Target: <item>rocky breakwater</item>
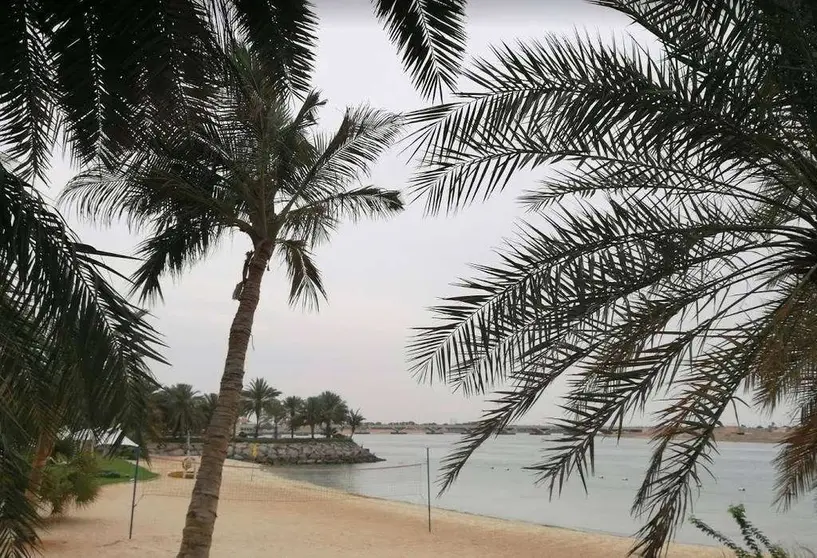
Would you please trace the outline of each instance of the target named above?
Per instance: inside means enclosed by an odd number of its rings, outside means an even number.
[[[228,446],[227,458],[270,465],[301,465],[370,463],[384,461],[350,439],[318,440],[288,439],[270,440],[262,439],[260,440],[238,440]],[[148,450],[153,455],[181,456],[186,454],[188,444],[184,441],[166,441],[149,445]],[[200,455],[202,443],[197,440],[190,443],[190,454]]]

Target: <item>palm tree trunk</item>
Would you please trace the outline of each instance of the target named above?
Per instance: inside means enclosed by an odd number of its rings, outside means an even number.
[[[314,424],[310,424],[310,426],[311,438],[314,439],[315,435],[315,426]]]
[[[206,432],[200,465],[188,510],[178,558],[208,558],[217,512],[223,467],[231,434],[231,427],[237,417],[243,383],[245,361],[255,314],[259,300],[262,277],[272,254],[273,243],[265,242],[258,245],[251,259],[240,297],[239,305],[231,325],[226,359],[217,403],[212,420]]]
[[[232,426],[231,437],[231,441],[233,446],[232,451],[235,455],[235,448],[238,426],[238,422],[239,418],[237,415]],[[205,434],[206,436],[206,429]],[[212,423],[212,417],[211,420]]]
[[[258,440],[260,428],[260,416],[258,413],[256,416],[256,422],[254,438]]]

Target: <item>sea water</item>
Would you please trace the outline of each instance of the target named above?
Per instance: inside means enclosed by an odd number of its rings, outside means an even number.
[[[452,487],[438,498],[440,463],[460,438],[455,435],[357,435],[356,441],[387,461],[375,464],[319,466],[275,469],[276,473],[295,479],[363,495],[424,504],[427,491],[425,460],[427,447],[431,456],[432,506],[487,516],[624,536],[633,535],[643,523],[630,515],[632,503],[647,466],[650,454],[650,443],[644,439],[599,439],[596,445],[595,475],[587,479],[587,494],[577,474],[568,482],[561,494],[549,499],[547,486],[536,485],[536,472],[524,468],[541,461],[543,449],[555,443],[542,436],[520,434],[500,437],[488,442],[473,455]],[[715,479],[699,468],[702,484],[699,489],[693,487],[694,507],[688,512],[735,539],[739,539],[739,533],[727,512],[729,504],[744,504],[750,520],[773,540],[793,549],[805,547],[817,551],[817,510],[813,496],[806,495],[787,512],[781,512],[773,505],[775,474],[771,462],[776,452],[774,444],[733,443],[725,442],[718,445],[719,452],[711,469]],[[678,532],[676,541],[703,544],[715,543],[687,523]]]

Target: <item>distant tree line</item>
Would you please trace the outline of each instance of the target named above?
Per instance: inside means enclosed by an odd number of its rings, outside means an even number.
[[[277,439],[281,428],[286,428],[291,438],[295,438],[295,432],[302,427],[308,427],[312,438],[318,433],[326,438],[334,437],[345,427],[349,427],[352,437],[365,419],[359,410],[351,410],[347,402],[339,395],[331,391],[324,391],[318,395],[305,398],[293,395],[281,399],[282,391],[270,386],[264,378],[255,378],[242,391],[239,418],[245,417],[255,421],[254,437],[258,437],[262,428],[272,427]],[[189,384],[179,383],[160,388],[151,394],[150,433],[153,438],[174,437],[203,434],[212,418],[218,399],[216,392],[203,394]]]

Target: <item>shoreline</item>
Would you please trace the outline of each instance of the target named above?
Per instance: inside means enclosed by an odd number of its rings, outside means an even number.
[[[353,494],[279,476],[266,468],[262,470],[242,462],[227,463],[211,556],[259,558],[270,556],[293,558],[370,556],[380,558],[472,558],[539,557],[546,547],[551,558],[626,556],[634,540],[623,536],[535,524],[530,522],[502,519],[433,507],[432,532],[428,532],[426,506],[399,501]],[[163,474],[160,478],[142,484],[138,491],[133,540],[127,539],[132,484],[105,486],[96,503],[84,509],[70,511],[65,518],[49,521],[49,529],[42,533],[44,555],[71,558],[85,558],[91,553],[136,558],[148,558],[172,555],[178,548],[192,482],[165,476],[168,470],[179,465],[169,460],[152,460],[151,469]],[[673,544],[668,556],[678,558],[706,558],[724,555],[718,547]]]
[[[718,442],[778,444],[783,440],[788,431],[788,427],[777,427],[773,429],[744,428],[740,429],[734,426],[716,427],[714,438]],[[656,427],[627,427],[621,434],[620,438],[650,439],[656,431]],[[461,436],[464,432],[456,431],[448,431],[429,434],[423,426],[404,428],[399,435],[433,436]],[[366,436],[371,435],[375,436],[398,435],[392,431],[390,426],[369,428],[368,433],[357,432],[354,436]],[[510,436],[542,438],[546,441],[552,437],[558,438],[559,433],[553,431],[543,434],[531,433],[527,431],[521,431],[511,434],[505,434],[500,436],[510,435]],[[610,438],[615,439],[618,434],[614,432],[600,432],[597,436],[606,439]],[[343,432],[348,434],[348,430]]]
[[[466,516],[477,519],[485,519],[509,525],[526,526],[533,528],[541,527],[547,529],[572,532],[578,535],[596,535],[615,538],[632,544],[634,540],[632,536],[599,529],[584,529],[537,522],[521,519],[511,519],[488,514],[484,514],[431,505],[432,513],[452,514]],[[425,514],[427,510],[427,505],[401,500],[350,492],[306,481],[293,479],[275,473],[277,466],[266,466],[262,469],[288,483],[292,483],[307,489],[316,489],[334,492],[341,496],[370,500],[378,502],[390,503],[413,507]],[[723,548],[716,544],[672,543],[675,546],[706,549],[714,549],[720,552],[717,556],[723,556],[721,552]]]

